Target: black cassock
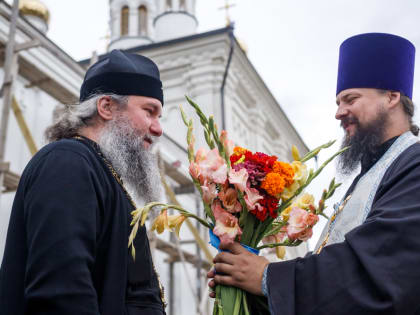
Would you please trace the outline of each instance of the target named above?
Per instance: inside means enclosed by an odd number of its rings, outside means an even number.
[[[268,268],[268,289],[272,314],[279,315],[355,315],[394,314],[403,315],[420,314],[420,144],[417,143],[408,148],[394,161],[386,172],[377,191],[371,210],[365,222],[347,234],[344,242],[326,246],[319,255],[312,255],[290,261],[270,264]]]
[[[117,315],[128,314],[157,315],[164,314],[157,277],[155,273],[145,228],[140,228],[135,241],[136,249],[136,261],[132,259],[127,248],[129,232],[130,214],[133,208],[126,195],[97,151],[97,144],[87,140],[66,139],[50,144],[37,153],[24,170],[15,198],[10,220],[5,251],[0,273],[0,315],[33,315],[37,314],[76,315]]]

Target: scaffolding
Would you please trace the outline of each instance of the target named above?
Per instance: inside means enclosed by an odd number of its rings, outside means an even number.
[[[0,124],[0,200],[2,194],[16,192],[20,176],[10,170],[10,162],[5,161],[5,149],[10,111],[12,109],[20,130],[32,156],[36,153],[38,149],[26,122],[19,105],[13,93],[15,80],[19,72],[26,73],[31,82],[26,88],[37,86],[41,88],[56,99],[64,103],[74,99],[68,92],[60,88],[56,82],[47,76],[34,77],[34,72],[24,60],[19,57],[19,53],[39,46],[52,50],[53,54],[76,72],[83,75],[82,70],[69,62],[69,58],[60,57],[63,53],[40,33],[33,30],[25,30],[26,35],[31,39],[23,44],[16,43],[16,30],[25,28],[19,17],[19,0],[14,0],[11,8],[9,33],[6,47],[1,50],[5,54],[4,63],[4,78],[1,90],[3,101],[2,114]],[[204,273],[212,267],[212,255],[207,244],[200,235],[200,229],[198,225],[195,226],[187,219],[186,223],[194,239],[184,241],[180,241],[171,235],[170,241],[166,241],[150,234],[151,248],[167,253],[168,257],[165,261],[169,264],[169,315],[174,315],[174,267],[175,263],[181,263],[186,271],[185,265],[189,264],[195,267],[197,279],[195,289],[190,282],[189,284],[197,304],[197,314],[204,314],[205,305],[208,299],[208,295],[203,293],[204,289],[201,280]],[[174,204],[179,204],[176,196],[180,194],[191,194],[195,199],[196,207],[200,210],[200,199],[194,191],[191,180],[172,165],[162,160],[162,183],[168,200]],[[195,254],[182,249],[182,244],[196,244]],[[166,181],[166,176],[172,179],[178,185],[171,187]],[[1,11],[0,16],[6,17],[7,13]]]

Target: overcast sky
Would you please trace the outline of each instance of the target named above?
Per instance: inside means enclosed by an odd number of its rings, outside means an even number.
[[[264,0],[235,0],[236,6],[231,9],[231,17],[235,24],[235,35],[248,46],[250,59],[308,146],[312,148],[333,138],[341,139],[342,133],[334,116],[336,108],[335,95],[338,55],[338,49],[341,42],[352,35],[368,32],[387,32],[402,36],[413,42],[416,47],[420,47],[420,1],[415,0]],[[105,38],[109,31],[109,0],[74,0],[68,1],[42,0],[50,9],[51,15],[50,28],[48,36],[69,54],[77,60],[89,57],[94,49],[103,54],[107,42]],[[197,0],[197,15],[200,32],[223,27],[225,23],[224,11],[217,9],[224,4],[224,0]],[[420,88],[419,66],[417,67],[413,100],[416,102]],[[334,170],[331,166],[320,182],[325,184],[325,178],[333,176]],[[325,159],[325,153],[320,159]]]

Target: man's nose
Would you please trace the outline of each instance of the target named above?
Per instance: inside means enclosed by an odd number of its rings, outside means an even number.
[[[159,137],[163,134],[163,130],[160,123],[159,119],[155,119],[152,123],[150,127],[150,131],[153,136],[155,136]]]
[[[340,120],[344,117],[348,115],[348,111],[342,106],[338,106],[335,116],[336,119],[339,120]]]

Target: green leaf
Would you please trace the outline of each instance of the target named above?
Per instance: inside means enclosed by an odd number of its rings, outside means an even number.
[[[309,152],[300,160],[302,163],[307,161],[318,155],[319,152],[323,149],[329,148],[331,146],[337,141],[335,140],[331,141],[330,141],[316,148]]]
[[[182,119],[185,125],[188,126],[188,120],[186,115],[182,107],[183,106],[179,106],[181,114]]]

